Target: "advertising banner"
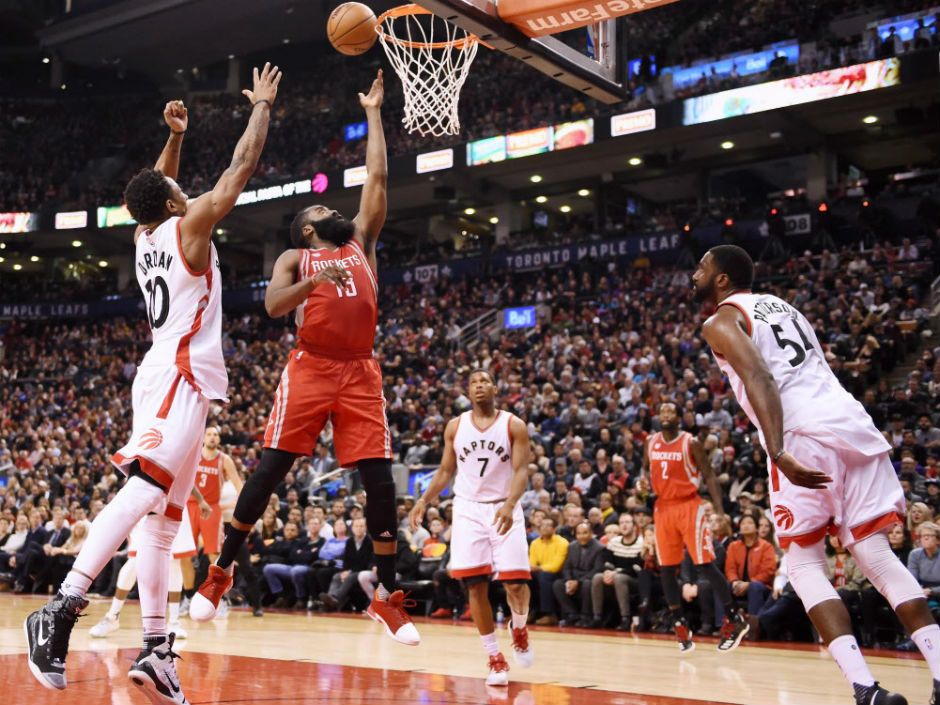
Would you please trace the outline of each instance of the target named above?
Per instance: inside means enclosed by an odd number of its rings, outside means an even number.
[[[38,214],[25,212],[9,212],[5,213],[0,213],[0,233],[22,233],[34,231],[38,229]]]

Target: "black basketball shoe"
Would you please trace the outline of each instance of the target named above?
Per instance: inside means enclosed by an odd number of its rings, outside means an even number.
[[[65,664],[71,631],[81,612],[89,603],[86,599],[57,593],[55,597],[40,609],[29,615],[24,622],[24,631],[27,639],[29,668],[40,684],[47,688],[61,690],[66,688]]]
[[[165,640],[149,650],[145,649],[140,652],[128,673],[128,678],[137,686],[141,688],[154,705],[190,705],[182,691],[180,682],[175,667],[175,659],[180,656],[171,650],[176,636],[172,632]]]
[[[909,705],[905,697],[899,694],[890,692],[881,687],[877,681],[873,685],[864,687],[854,683],[855,696],[857,705]]]

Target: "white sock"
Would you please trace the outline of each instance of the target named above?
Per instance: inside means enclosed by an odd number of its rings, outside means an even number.
[[[125,599],[112,598],[112,603],[107,616],[108,616],[114,619],[118,618],[125,602]]]
[[[166,634],[166,619],[169,577],[172,548],[172,544],[181,523],[164,516],[154,514],[147,517],[141,532],[141,544],[138,549],[137,569],[141,611],[145,637]]]
[[[859,648],[855,637],[851,635],[843,635],[833,640],[828,647],[829,652],[837,663],[850,684],[866,687],[872,685],[875,681],[866,662]]]
[[[62,585],[61,591],[65,594],[84,598],[93,580],[110,560],[138,521],[161,502],[165,495],[163,490],[136,476],[131,477],[111,502],[107,504],[91,525],[87,538],[71,570]]]
[[[524,613],[516,613],[515,611],[511,611],[512,619],[512,628],[519,629],[525,627],[527,624],[528,614],[528,610]]]
[[[932,673],[934,680],[940,681],[940,626],[933,624],[921,628],[914,632],[911,637],[923,655]]]
[[[180,605],[179,601],[173,601],[168,603],[169,611],[169,624],[175,624],[179,622],[180,610]]]
[[[496,656],[499,652],[499,648],[496,633],[494,632],[487,635],[481,635],[481,639],[484,649],[489,656]]]

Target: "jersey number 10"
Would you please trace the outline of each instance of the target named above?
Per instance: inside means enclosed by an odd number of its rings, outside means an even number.
[[[147,281],[145,286],[148,296],[147,303],[147,312],[149,323],[152,329],[160,328],[165,322],[168,316],[170,303],[168,286],[162,277],[158,276]]]

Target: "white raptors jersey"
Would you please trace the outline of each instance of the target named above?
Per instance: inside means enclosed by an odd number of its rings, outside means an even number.
[[[842,387],[828,365],[812,326],[802,314],[780,298],[765,294],[741,293],[731,295],[722,301],[719,306],[734,306],[744,315],[749,335],[757,347],[777,385],[782,403],[784,432],[798,429],[805,435],[823,435],[867,455],[877,455],[891,449],[861,404]],[[723,357],[716,355],[717,362],[729,379],[737,400],[758,429],[763,440],[763,432],[745,390],[744,382]]]
[[[228,380],[221,347],[221,278],[217,253],[214,244],[210,243],[210,264],[205,270],[198,272],[191,269],[183,256],[179,231],[180,217],[171,217],[154,230],[140,233],[136,245],[136,276],[145,300],[145,307],[153,338],[152,345],[140,367],[160,367],[175,366],[183,377],[201,394],[210,399],[226,399]]]
[[[511,414],[504,411],[498,412],[495,421],[485,430],[478,429],[473,420],[472,411],[467,411],[460,415],[453,444],[457,462],[457,469],[454,490],[457,497],[478,502],[492,502],[506,499],[509,495],[512,473],[512,444],[510,430]]]

